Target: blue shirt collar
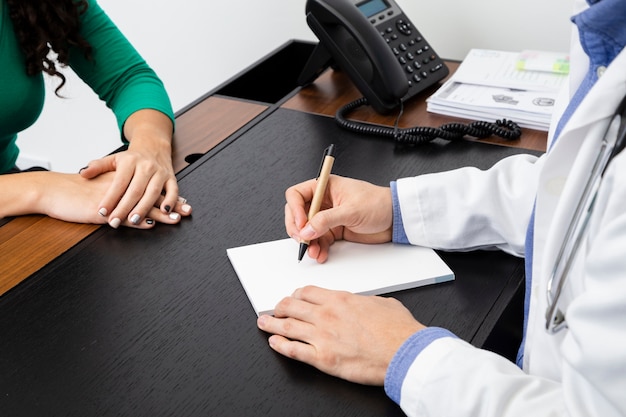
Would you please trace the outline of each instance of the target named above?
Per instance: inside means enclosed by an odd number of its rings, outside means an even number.
[[[622,0],[588,0],[590,7],[572,18],[572,21],[577,25],[579,32],[581,45],[583,49],[588,56],[592,66],[608,66],[624,47],[626,44],[626,25],[624,19],[626,15],[626,1]]]

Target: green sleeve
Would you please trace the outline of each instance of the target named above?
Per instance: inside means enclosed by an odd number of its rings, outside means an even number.
[[[86,59],[83,52],[77,48],[73,48],[70,52],[70,66],[98,95],[115,114],[121,133],[124,123],[131,114],[142,109],[152,109],[160,111],[169,117],[174,124],[174,116],[170,100],[162,82],[158,77],[100,7],[95,0],[89,0],[89,6],[86,12],[81,16],[81,31],[84,38],[89,42],[93,49],[91,60]]]

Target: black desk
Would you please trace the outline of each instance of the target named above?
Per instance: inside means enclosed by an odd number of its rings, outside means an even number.
[[[255,327],[255,315],[225,253],[231,247],[285,237],[283,225],[284,188],[316,173],[319,152],[333,141],[339,148],[334,172],[383,184],[397,177],[449,169],[468,162],[484,169],[517,149],[472,143],[432,144],[417,152],[396,150],[393,144],[374,139],[365,139],[338,130],[332,119],[279,108],[239,137],[230,139],[180,175],[181,191],[194,203],[194,216],[176,227],[158,227],[151,232],[102,228],[0,299],[0,407],[6,416],[63,416],[131,415],[135,416],[258,415],[393,415],[401,413],[380,388],[356,386],[322,374],[306,366],[278,356],[267,347],[266,336]],[[441,254],[457,274],[457,281],[394,294],[427,324],[447,327],[462,337],[480,346],[518,284],[523,271],[522,261],[497,252],[480,252],[468,254]]]
[[[331,118],[273,106],[179,174],[181,191],[194,205],[194,215],[177,226],[157,226],[153,231],[101,228],[0,298],[0,409],[3,416],[250,416],[281,415],[360,416],[403,415],[380,387],[365,387],[330,377],[302,364],[276,355],[267,345],[267,335],[256,328],[256,316],[227,257],[226,248],[286,237],[283,224],[284,188],[315,175],[321,151],[332,142],[339,148],[334,172],[384,185],[397,177],[444,170],[470,164],[484,169],[506,156],[524,151],[518,149],[463,141],[455,143],[438,142],[422,147],[419,151],[398,149],[389,141],[360,137],[340,130]],[[523,279],[523,261],[496,251],[440,254],[456,273],[457,281],[394,293],[425,324],[445,327],[481,347]]]

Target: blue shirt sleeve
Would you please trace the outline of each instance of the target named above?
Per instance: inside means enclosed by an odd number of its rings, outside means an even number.
[[[390,184],[392,194],[393,210],[392,240],[395,243],[406,244],[410,243],[406,234],[403,223],[402,218],[400,206],[397,194],[397,186],[396,181],[392,181]]]
[[[457,336],[445,329],[437,327],[429,327],[413,334],[400,348],[393,358],[387,371],[384,384],[386,394],[396,403],[400,404],[402,384],[411,365],[419,354],[433,341],[445,337],[452,337],[457,338]]]
[[[403,344],[395,355],[387,371],[384,385],[387,395],[398,404],[400,404],[401,390],[402,384],[411,365],[419,354],[434,340],[444,337],[458,337],[446,329],[435,327],[429,327],[415,333]],[[397,193],[397,185],[395,181],[391,181],[390,186],[392,195],[393,211],[393,234],[392,239],[394,243],[410,244],[404,228],[399,201]]]

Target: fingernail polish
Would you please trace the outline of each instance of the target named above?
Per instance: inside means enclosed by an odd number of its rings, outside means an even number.
[[[181,207],[182,211],[186,213],[189,213],[191,210],[191,206],[187,204],[183,204]]]
[[[110,226],[115,229],[116,229],[120,226],[121,222],[122,221],[118,218],[115,218],[110,221]]]
[[[170,219],[174,221],[178,220],[180,218],[180,214],[176,213],[170,213],[169,216]]]
[[[130,219],[131,223],[136,224],[134,225],[138,224],[141,218],[142,217],[138,214],[134,214]]]
[[[151,225],[155,224],[154,223],[154,220],[149,218],[146,218],[145,220],[146,224]]]
[[[169,213],[171,210],[171,206],[169,205],[167,205],[163,208],[165,208],[165,211]]]
[[[83,172],[82,171],[88,168],[88,166],[86,166],[81,168],[80,167],[79,174]]]
[[[179,196],[178,198],[178,202],[182,203],[183,204],[184,204],[188,201],[184,198]]]
[[[108,210],[107,209],[103,207],[104,208],[100,208],[98,212],[102,217],[106,217],[108,213]]]

